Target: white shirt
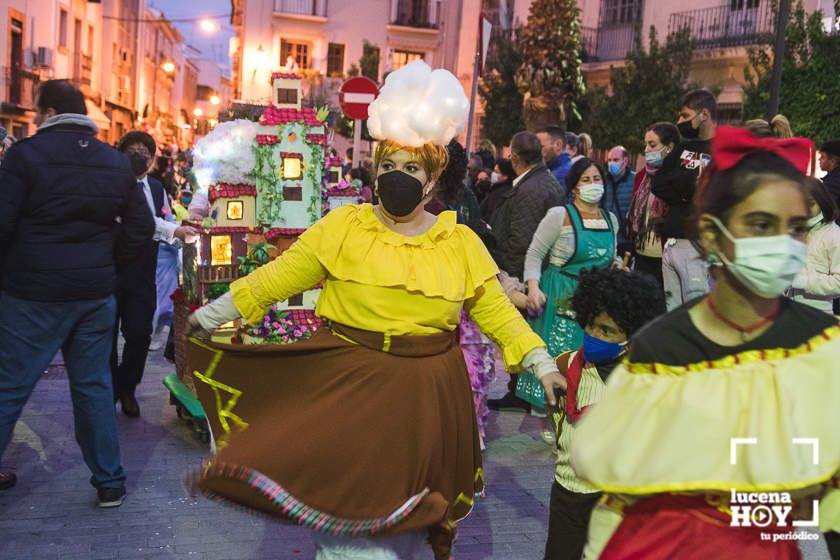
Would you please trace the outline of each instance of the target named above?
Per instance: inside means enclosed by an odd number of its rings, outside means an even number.
[[[174,234],[176,229],[178,229],[178,224],[173,221],[168,221],[167,219],[157,217],[155,205],[154,201],[148,181],[148,176],[144,176],[142,179],[138,179],[138,184],[143,184],[143,192],[155,223],[155,232],[152,240],[172,244],[175,240]],[[172,211],[169,204],[168,198],[164,192],[163,201],[163,214],[173,220],[172,215]]]
[[[512,180],[512,186],[513,188],[517,187],[520,182],[524,179],[527,174],[535,168],[542,164],[542,162],[537,162],[524,171],[524,172]]]

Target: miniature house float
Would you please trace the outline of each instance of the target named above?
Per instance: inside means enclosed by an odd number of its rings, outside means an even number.
[[[198,253],[197,279],[199,299],[203,300],[224,290],[225,285],[281,253],[287,248],[328,209],[360,200],[353,189],[341,188],[341,160],[325,161],[326,143],[325,111],[301,106],[301,78],[294,74],[276,73],[272,75],[273,103],[267,107],[257,124],[244,121],[252,139],[241,149],[252,151],[242,156],[253,158],[253,168],[235,177],[226,176],[226,181],[211,181],[206,193],[210,207],[204,222]],[[288,342],[307,337],[318,323],[314,310],[321,287],[315,287],[272,306],[263,323],[238,329],[239,339],[249,343],[266,342]],[[214,338],[227,342],[231,340],[231,331],[221,330]],[[238,157],[227,148],[225,157]]]

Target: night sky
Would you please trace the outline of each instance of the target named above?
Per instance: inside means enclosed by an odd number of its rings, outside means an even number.
[[[208,34],[201,30],[197,22],[179,22],[175,24],[184,37],[185,42],[201,51],[201,57],[216,61],[229,71],[230,65],[227,55],[228,51],[228,40],[234,34],[229,24],[229,16],[213,20],[224,26],[214,34]],[[231,4],[229,0],[148,0],[148,5],[162,11],[167,18],[198,18],[231,13]]]

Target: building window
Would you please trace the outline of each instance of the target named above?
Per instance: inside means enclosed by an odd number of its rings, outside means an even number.
[[[309,45],[305,43],[293,43],[285,40],[281,40],[281,61],[284,65],[290,56],[299,68],[305,69],[310,67],[309,52]]]
[[[298,90],[294,88],[277,88],[277,104],[291,104],[296,105],[298,102]]]
[[[95,38],[94,31],[94,27],[91,25],[88,26],[87,49],[87,55],[93,56],[94,52]]]
[[[602,20],[602,24],[612,25],[616,25],[640,22],[642,17],[642,0],[605,0],[603,4]]]
[[[730,7],[732,11],[737,11],[745,9],[757,9],[760,4],[760,0],[731,0]]]
[[[283,187],[283,201],[302,201],[302,187]]]
[[[68,48],[68,12],[63,9],[60,10],[59,31],[59,47],[64,48]]]
[[[303,293],[299,293],[290,297],[287,301],[289,307],[303,307]]]
[[[287,180],[297,180],[303,178],[303,167],[301,158],[292,156],[293,157],[282,157],[282,179]]]
[[[396,50],[393,52],[392,71],[396,70],[416,60],[420,60],[424,58],[424,53],[400,50]]]
[[[333,184],[337,184],[340,180],[340,176],[341,168],[330,168],[327,174],[328,178],[327,182]]]
[[[328,47],[327,68],[327,75],[331,77],[341,77],[343,74],[344,57],[345,47],[343,44],[329,43]]]
[[[230,220],[243,220],[243,201],[228,201],[227,206],[227,218]]]
[[[220,236],[211,236],[211,265],[230,265],[232,262],[232,246],[231,237],[227,235]]]

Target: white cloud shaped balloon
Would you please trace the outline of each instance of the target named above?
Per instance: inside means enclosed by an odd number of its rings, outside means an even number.
[[[410,147],[418,147],[428,143],[442,145],[446,144],[462,130],[468,118],[469,104],[461,84],[453,74],[443,69],[432,70],[423,60],[417,60],[388,75],[378,97],[369,106],[368,130],[374,138],[391,140]]]
[[[194,170],[201,191],[206,191],[209,185],[221,183],[241,184],[239,183],[254,184],[254,179],[248,176],[256,164],[253,148],[257,131],[257,124],[249,120],[240,119],[232,121],[219,123],[209,134],[198,141],[194,149]]]

